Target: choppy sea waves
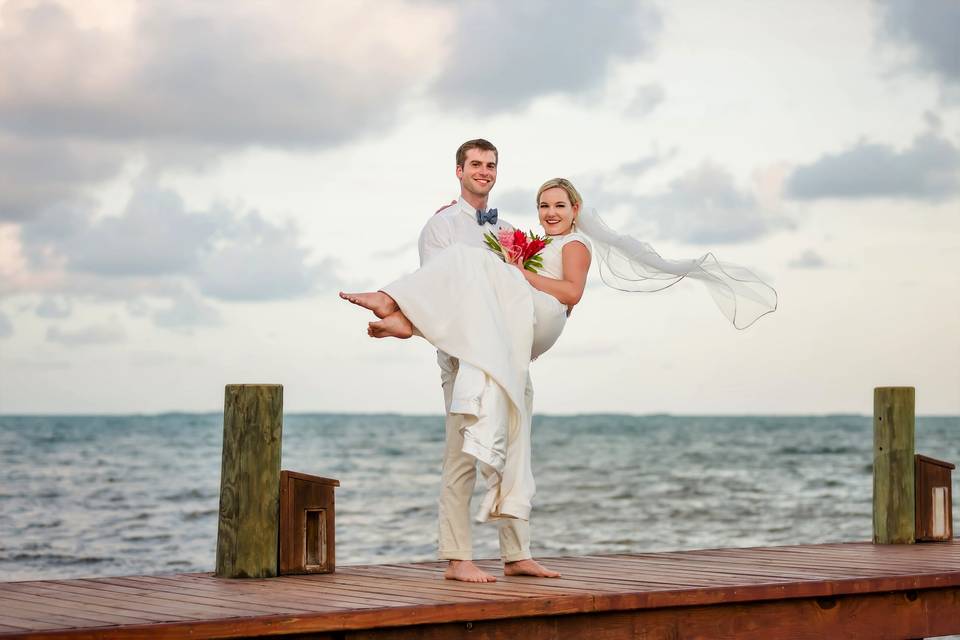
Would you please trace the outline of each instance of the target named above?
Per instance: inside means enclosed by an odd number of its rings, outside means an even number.
[[[862,416],[790,417],[710,417],[585,415],[537,417],[534,424],[534,465],[538,488],[532,520],[534,554],[563,555],[866,540],[871,536],[872,420]],[[221,415],[170,414],[155,416],[78,417],[0,417],[0,580],[50,579],[71,577],[212,570],[215,557],[222,423]],[[435,558],[437,496],[443,433],[441,416],[353,415],[285,415],[282,468],[340,479],[336,500],[337,558],[338,564],[424,560]],[[916,452],[960,463],[960,417],[925,417],[917,419]],[[476,556],[496,557],[496,532],[491,526],[475,526]]]

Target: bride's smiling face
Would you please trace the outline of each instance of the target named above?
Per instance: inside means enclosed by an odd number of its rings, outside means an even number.
[[[579,212],[580,205],[571,205],[569,196],[563,188],[555,187],[544,190],[541,194],[538,203],[539,221],[548,235],[565,235],[570,233],[574,221]]]

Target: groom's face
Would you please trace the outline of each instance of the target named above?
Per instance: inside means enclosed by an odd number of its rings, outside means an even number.
[[[460,181],[464,191],[480,196],[486,196],[495,185],[497,174],[497,157],[495,152],[476,149],[469,149],[466,153],[464,164],[456,168],[456,174]]]

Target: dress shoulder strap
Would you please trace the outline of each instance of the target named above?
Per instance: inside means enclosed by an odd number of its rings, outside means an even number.
[[[571,233],[563,237],[560,243],[560,248],[573,241],[578,241],[582,243],[587,247],[588,251],[592,254],[593,248],[588,238],[583,234],[576,232],[571,232]]]

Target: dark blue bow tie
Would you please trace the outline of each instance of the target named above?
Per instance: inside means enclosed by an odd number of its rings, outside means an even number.
[[[478,225],[483,225],[487,223],[492,224],[496,224],[498,219],[498,212],[496,208],[492,208],[485,212],[480,209],[476,209],[476,217]]]

